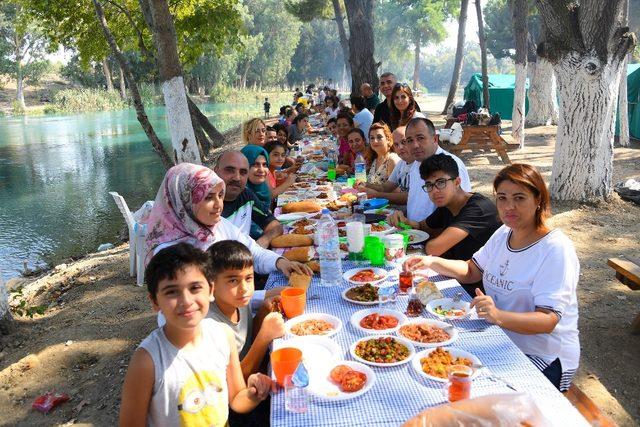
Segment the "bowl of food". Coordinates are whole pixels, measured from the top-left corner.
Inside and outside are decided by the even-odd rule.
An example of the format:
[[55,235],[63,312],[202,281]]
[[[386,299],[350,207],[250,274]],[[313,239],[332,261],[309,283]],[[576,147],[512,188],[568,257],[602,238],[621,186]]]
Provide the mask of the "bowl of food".
[[388,276],[387,270],[381,268],[372,267],[368,268],[356,268],[348,270],[343,274],[343,279],[348,282],[352,284],[358,285],[362,284],[369,283],[373,285],[378,284],[386,280]]
[[420,318],[416,318],[406,322],[398,328],[397,333],[400,336],[408,340],[416,346],[425,347],[446,346],[451,344],[457,340],[458,336],[458,329],[442,321]]
[[334,335],[340,331],[342,327],[342,322],[338,317],[323,313],[307,313],[293,318],[285,322],[284,326],[288,336],[322,336],[329,337]]
[[466,318],[470,313],[470,303],[462,300],[458,301],[457,302],[450,298],[442,298],[429,301],[426,307],[428,312],[442,320],[452,320]]
[[398,330],[403,324],[407,322],[407,317],[402,313],[395,310],[376,308],[371,308],[357,311],[351,316],[350,323],[357,330],[369,334],[390,334]]
[[[481,365],[481,361],[473,354],[463,350],[452,348],[437,347],[424,350],[417,353],[413,359],[412,366],[415,371],[420,377],[440,382],[447,382],[447,368],[454,365],[463,365],[472,367]],[[475,370],[472,378],[478,375],[478,370]]]
[[390,335],[384,335],[371,338],[364,338],[353,343],[350,349],[351,355],[358,361],[370,365],[380,367],[388,367],[401,365],[410,361],[415,353],[414,347],[408,340]]
[[355,304],[362,305],[377,305],[379,301],[378,287],[372,285],[368,283],[367,284],[354,286],[346,289],[342,292],[342,298],[347,301]]

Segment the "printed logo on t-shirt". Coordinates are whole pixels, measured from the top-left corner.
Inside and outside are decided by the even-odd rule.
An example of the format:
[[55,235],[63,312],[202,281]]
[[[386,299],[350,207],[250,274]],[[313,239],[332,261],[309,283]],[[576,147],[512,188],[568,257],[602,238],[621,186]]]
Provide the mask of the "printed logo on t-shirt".
[[[508,278],[499,277],[486,269],[483,274],[483,283],[485,287],[490,287],[496,291],[503,294],[512,292],[516,288],[515,281]],[[501,270],[502,272],[502,265]]]
[[500,275],[503,276],[507,273],[509,266],[509,260],[505,260],[507,261],[498,267],[500,267]]
[[217,374],[211,371],[200,371],[189,377],[182,387],[178,396],[178,409],[181,426],[221,426],[226,424],[228,417],[227,401],[222,393],[226,393],[221,381]]

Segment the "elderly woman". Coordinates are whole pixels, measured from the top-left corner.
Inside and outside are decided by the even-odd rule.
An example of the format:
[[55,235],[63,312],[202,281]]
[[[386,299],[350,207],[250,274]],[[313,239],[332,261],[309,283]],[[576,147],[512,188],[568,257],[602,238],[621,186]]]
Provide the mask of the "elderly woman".
[[[559,229],[551,229],[546,221],[550,213],[550,197],[543,179],[534,167],[524,164],[513,164],[502,169],[495,178],[493,185],[498,213],[503,224],[469,260],[449,260],[433,256],[411,257],[403,266],[405,270],[430,268],[443,275],[455,278],[462,283],[473,283],[482,280],[487,295],[477,288],[471,306],[476,308],[478,316],[503,328],[512,341],[528,356],[536,367],[561,391],[567,390],[578,367],[580,351],[576,289],[579,277],[579,263],[572,241]],[[446,181],[431,183],[427,182],[425,189],[444,188]]]
[[264,146],[266,137],[266,126],[263,120],[258,118],[254,118],[247,121],[243,124],[242,135],[243,142],[246,144],[260,146],[260,147]]
[[221,216],[225,190],[225,183],[210,169],[203,166],[186,163],[182,163],[168,170],[157,194],[154,206],[145,222],[147,227],[145,264],[149,262],[153,255],[164,248],[182,242],[186,242],[204,251],[215,242],[225,240],[237,240],[249,248],[253,255],[255,268],[258,273],[267,274],[279,270],[288,277],[292,271],[311,273],[306,266],[288,260],[269,250],[264,249],[227,220]]
[[391,95],[390,116],[390,127],[392,131],[401,126],[405,126],[413,117],[420,117],[427,118],[424,114],[418,111],[418,107],[411,90],[408,85],[401,83],[397,83],[394,87]]

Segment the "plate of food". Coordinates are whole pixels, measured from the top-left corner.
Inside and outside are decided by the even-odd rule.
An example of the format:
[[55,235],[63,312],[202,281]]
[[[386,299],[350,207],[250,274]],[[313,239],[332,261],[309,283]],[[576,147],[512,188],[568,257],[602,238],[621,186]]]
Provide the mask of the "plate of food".
[[277,215],[276,219],[281,222],[287,222],[299,220],[306,218],[308,214],[303,212],[292,212],[294,213],[289,213]]
[[409,362],[415,354],[414,346],[407,339],[386,335],[383,336],[369,337],[356,341],[350,348],[351,355],[358,361],[373,366],[384,367],[397,366]]
[[315,369],[322,369],[329,364],[339,361],[344,357],[343,351],[339,344],[333,339],[321,336],[304,336],[285,339],[273,340],[273,350],[286,347],[292,347],[300,349],[303,354],[303,361],[311,373]]
[[470,303],[462,300],[456,302],[450,298],[441,298],[429,301],[426,306],[427,311],[442,320],[452,320],[466,318],[470,313]]
[[316,225],[318,221],[314,219],[309,218],[306,216],[303,218],[295,221],[290,224],[289,225],[289,226],[294,228],[301,227],[307,227],[314,226]]
[[286,331],[289,336],[322,336],[329,337],[334,335],[340,331],[342,327],[342,322],[338,317],[323,313],[307,313],[288,320],[284,325]]
[[350,320],[351,324],[356,330],[369,334],[390,334],[398,330],[409,319],[402,313],[395,310],[376,308],[371,308],[357,311],[352,315]]
[[355,304],[362,305],[378,305],[378,287],[372,285],[368,283],[367,284],[354,286],[344,290],[342,293],[342,298],[347,301]]
[[381,268],[372,267],[368,268],[354,268],[346,271],[343,275],[343,279],[348,282],[352,284],[361,285],[359,284],[369,283],[373,285],[378,284],[386,280],[388,276],[388,272]]
[[397,330],[397,334],[413,343],[416,346],[426,347],[445,346],[449,345],[456,341],[458,337],[458,329],[442,321],[420,318],[416,318],[402,324]]
[[[420,377],[440,382],[447,382],[447,367],[454,365],[464,365],[468,366],[481,365],[481,361],[474,355],[466,351],[454,348],[437,347],[424,350],[417,353],[414,358],[412,364],[413,368]],[[475,370],[472,378],[478,375],[479,370]]]
[[377,236],[381,236],[389,234],[394,232],[398,229],[390,225],[385,222],[381,222],[379,223],[375,223],[371,224],[371,235]]
[[372,388],[375,382],[376,377],[374,371],[368,366],[359,362],[351,361],[342,360],[326,364],[321,368],[317,368],[310,372],[310,379],[308,390],[311,395],[323,401],[341,401],[355,398],[364,394]]
[[395,212],[393,209],[385,208],[381,208],[377,209],[369,209],[364,211],[363,213],[366,214],[371,214],[382,215],[386,217],[390,215]]
[[400,233],[405,234],[409,236],[409,240],[408,244],[410,245],[422,243],[428,240],[430,236],[427,232],[421,230],[409,229],[410,230],[405,230]]

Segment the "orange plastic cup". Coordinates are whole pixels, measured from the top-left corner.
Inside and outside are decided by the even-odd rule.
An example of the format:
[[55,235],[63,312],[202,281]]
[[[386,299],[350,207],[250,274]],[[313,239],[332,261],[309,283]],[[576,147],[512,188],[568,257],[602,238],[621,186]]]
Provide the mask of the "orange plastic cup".
[[297,348],[284,347],[286,348],[281,348],[271,353],[271,365],[276,378],[277,383],[281,386],[284,387],[285,378],[289,375],[293,375],[299,364],[302,360],[302,351]]
[[299,288],[287,288],[282,290],[280,295],[281,299],[281,303],[286,316],[290,319],[303,314],[306,307],[306,293],[305,289]]

